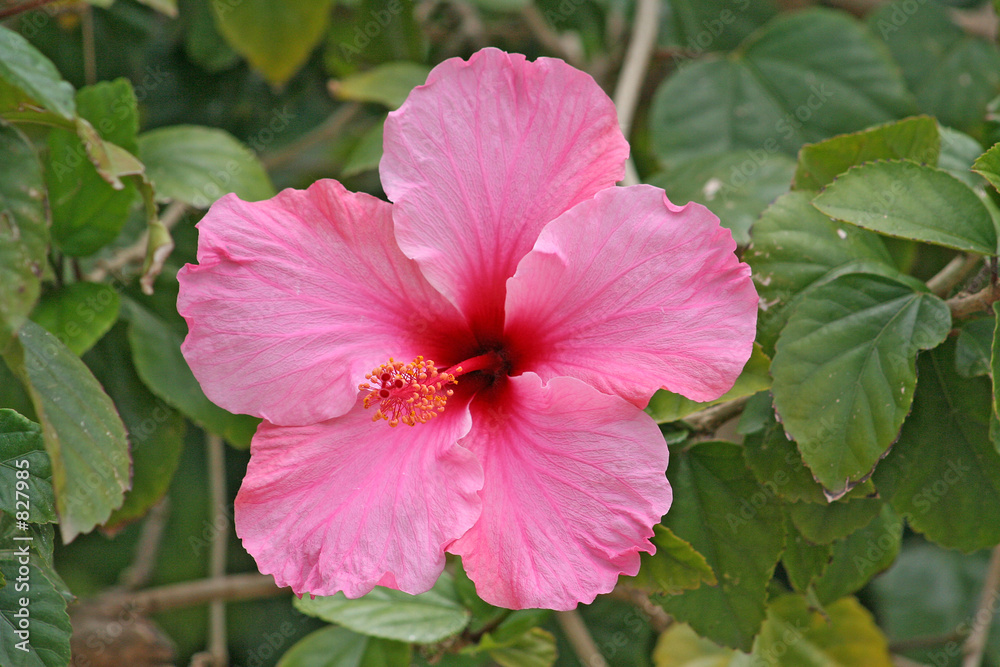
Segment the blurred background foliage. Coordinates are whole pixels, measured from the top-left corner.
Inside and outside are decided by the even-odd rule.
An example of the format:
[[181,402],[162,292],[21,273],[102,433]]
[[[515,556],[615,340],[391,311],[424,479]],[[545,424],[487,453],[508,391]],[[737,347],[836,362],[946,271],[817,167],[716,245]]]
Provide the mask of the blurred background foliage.
[[[489,45],[535,57],[557,56],[591,73],[610,94],[615,88],[637,8],[631,0],[108,0],[35,3],[4,0],[0,75],[0,182],[39,184],[47,192],[52,241],[34,283],[24,355],[53,336],[63,342],[48,387],[84,386],[87,368],[109,397],[130,437],[134,482],[121,509],[98,497],[94,516],[60,507],[79,524],[59,527],[70,544],[52,538],[50,518],[31,518],[54,544],[54,569],[39,555],[55,599],[71,590],[75,665],[189,664],[209,646],[209,612],[203,601],[140,616],[121,617],[95,603],[118,591],[152,588],[208,578],[213,541],[224,534],[225,573],[257,572],[230,527],[232,499],[245,472],[255,419],[227,414],[203,397],[178,350],[186,328],[175,309],[177,268],[196,259],[196,221],[211,202],[228,191],[252,200],[333,176],[351,189],[382,195],[378,175],[383,120],[436,63]],[[642,180],[663,187],[674,202],[699,201],[714,209],[745,251],[753,224],[767,207],[790,190],[801,146],[922,113],[943,126],[927,162],[949,169],[985,193],[984,182],[967,169],[982,151],[1000,140],[1000,54],[992,2],[923,0],[816,2],[801,0],[666,0],[631,134],[632,155]],[[992,533],[980,540],[949,540],[936,525],[914,532],[886,502],[863,497],[835,505],[835,517],[802,500],[796,512],[786,513],[766,484],[774,469],[721,445],[670,470],[675,489],[705,482],[696,465],[714,466],[731,494],[699,519],[678,509],[670,528],[703,551],[684,526],[749,513],[738,543],[710,566],[673,533],[658,535],[662,564],[645,564],[637,589],[580,608],[580,615],[605,663],[630,667],[745,664],[882,665],[891,650],[899,664],[957,665],[984,582],[994,526],[1000,525],[997,480],[978,511],[951,514],[954,521]],[[424,599],[402,623],[427,624],[415,645],[352,609],[317,607],[260,589],[226,604],[226,645],[233,665],[436,665],[575,666],[587,662],[577,630],[549,612],[503,613],[478,600],[456,561],[436,598]],[[97,168],[77,116],[141,161],[175,245],[150,295],[140,287],[151,192],[127,169],[117,190]],[[0,405],[57,431],[53,414],[39,415],[44,378],[26,377],[13,352],[0,367]],[[888,239],[865,256],[926,281],[955,254],[937,246]],[[762,559],[753,581],[770,599],[752,662],[671,622],[663,607],[712,639],[747,651],[765,613],[764,601],[744,614],[739,582],[712,582],[714,574]],[[740,431],[775,448],[785,446],[766,391],[750,401]],[[767,369],[784,315],[762,319],[761,336],[742,396],[769,388]],[[985,381],[993,319],[963,329],[967,382]],[[662,394],[650,406],[669,441],[681,443],[691,430],[681,421],[699,407]],[[665,595],[652,605],[642,591],[678,593],[663,584],[685,578],[682,588],[733,593],[731,598]],[[26,121],[16,112],[27,97],[68,123]],[[12,33],[30,43],[29,70],[42,72],[40,89],[11,68],[25,52]],[[226,443],[221,504],[209,473],[221,439]],[[1000,627],[991,632],[982,665],[1000,666]],[[24,664],[66,665],[64,647]],[[799,488],[802,497],[819,491],[807,477]],[[727,615],[732,627],[718,628],[710,616]],[[63,627],[52,640],[61,647],[69,640]],[[60,77],[73,86],[75,96],[53,83]],[[804,216],[785,195],[794,219]],[[39,62],[54,63],[55,79]]]

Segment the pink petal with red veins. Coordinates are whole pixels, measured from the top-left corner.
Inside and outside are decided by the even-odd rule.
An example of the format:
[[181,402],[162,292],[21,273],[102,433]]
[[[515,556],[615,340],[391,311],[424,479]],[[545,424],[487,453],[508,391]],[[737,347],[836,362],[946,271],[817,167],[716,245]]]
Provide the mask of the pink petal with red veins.
[[680,208],[671,204],[661,189],[644,185],[606,190],[563,215],[543,230],[533,250],[523,258],[514,277],[508,281],[506,331],[519,369],[538,373],[543,379],[573,375],[606,393],[617,394],[643,408],[655,390],[662,387],[698,401],[714,400],[732,386],[750,355],[754,338],[758,297],[751,280],[749,267],[737,260],[730,231],[720,227],[717,217],[695,202]]
[[286,427],[263,423],[252,441],[250,464],[235,503],[235,529],[262,572],[272,574],[278,586],[290,586],[297,594],[331,595],[340,590],[352,598],[366,594],[378,583],[416,594],[430,589],[445,565],[444,549],[477,521],[481,504],[477,493],[483,484],[482,469],[473,455],[455,442],[469,431],[471,422],[467,401],[449,405],[443,414],[422,425],[391,428],[383,421],[372,423],[372,410],[363,409],[359,400],[354,409],[341,417],[310,426]]
[[455,58],[441,63],[430,73],[426,85],[414,89],[400,109],[390,114],[385,124],[384,154],[380,166],[381,180],[390,200],[395,203],[396,234],[403,252],[417,260],[428,279],[467,315],[481,339],[500,334],[505,280],[512,275],[520,258],[529,251],[542,227],[567,209],[622,179],[629,147],[618,126],[614,105],[591,77],[559,60],[543,58],[528,63],[523,56],[488,48],[473,55],[468,62]]
[[665,474],[669,454],[660,431],[647,415],[619,397],[603,394],[574,378],[556,378],[544,386],[537,375],[530,373],[510,378],[498,387],[480,394],[473,403],[473,430],[462,441],[484,464],[483,516],[448,550],[459,555],[481,598],[500,607],[570,609],[613,589],[620,573],[634,575],[639,569],[641,551],[655,551],[648,539],[672,500]]
[[451,352],[461,355],[461,340],[471,338],[462,317],[450,303],[430,286],[414,262],[403,255],[393,237],[390,205],[369,195],[350,193],[335,181],[320,180],[305,191],[287,189],[268,201],[249,203],[229,194],[214,205],[199,224],[199,265],[189,265],[180,270],[178,310],[188,321],[189,333],[181,350],[209,398],[228,411],[256,415],[277,424],[304,425],[343,414],[353,407],[363,376],[391,356],[406,362],[420,354],[443,365],[460,359],[441,358]]

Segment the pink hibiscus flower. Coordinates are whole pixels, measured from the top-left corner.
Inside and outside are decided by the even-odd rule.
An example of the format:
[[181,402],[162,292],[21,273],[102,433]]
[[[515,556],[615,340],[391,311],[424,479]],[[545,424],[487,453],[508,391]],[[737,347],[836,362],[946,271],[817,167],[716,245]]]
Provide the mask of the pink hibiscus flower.
[[569,609],[613,588],[620,573],[635,574],[657,522],[671,505],[666,446],[655,422],[641,410],[661,386],[696,400],[712,400],[730,388],[749,355],[754,336],[757,296],[730,234],[702,205],[673,206],[659,189],[648,186],[618,187],[628,152],[611,101],[588,75],[552,58],[534,61],[486,48],[466,62],[455,58],[440,64],[387,121],[380,173],[390,204],[327,180],[253,204],[230,195],[218,201],[200,222],[199,263],[181,269],[178,307],[191,328],[182,350],[209,398],[230,411],[263,417],[235,506],[236,530],[262,571],[301,594],[362,596],[378,584],[415,594],[430,589],[444,567],[446,552],[460,555],[482,598],[500,607]]

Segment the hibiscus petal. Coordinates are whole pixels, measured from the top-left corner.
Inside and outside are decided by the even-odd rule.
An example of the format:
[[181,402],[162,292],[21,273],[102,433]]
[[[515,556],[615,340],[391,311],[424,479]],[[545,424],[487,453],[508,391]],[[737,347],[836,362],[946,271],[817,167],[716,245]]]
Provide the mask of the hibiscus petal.
[[390,205],[369,195],[350,193],[335,181],[323,179],[304,191],[287,189],[268,201],[249,203],[230,195],[217,202],[199,223],[199,265],[189,265],[180,270],[178,310],[188,321],[189,333],[181,350],[209,398],[228,411],[255,415],[277,424],[304,425],[344,414],[354,404],[363,375],[392,356],[407,362],[420,354],[442,365],[461,360],[442,358],[447,352],[461,354],[461,345],[447,339],[471,338],[459,312],[429,285],[414,262],[403,255],[394,241]]
[[351,599],[366,594],[378,583],[414,594],[430,590],[445,564],[444,549],[471,526],[479,516],[482,469],[473,455],[455,442],[470,430],[471,420],[467,402],[448,406],[444,413],[423,425],[390,427],[383,421],[372,423],[372,411],[358,406],[344,416],[310,426],[288,427],[262,423],[252,442],[250,464],[235,503],[235,529],[262,572],[272,574],[279,586],[290,586],[298,594],[330,595],[341,590]]
[[660,386],[698,401],[713,400],[730,389],[752,351],[758,299],[747,266],[738,261],[730,232],[720,227],[717,217],[701,205],[673,206],[660,189],[644,185],[606,190],[562,215],[543,230],[533,250],[523,258],[514,277],[508,281],[506,335],[514,351],[516,368],[537,372],[543,379],[572,375],[607,393],[616,393],[642,408]]
[[665,474],[668,460],[667,446],[654,422],[644,413],[618,397],[601,393],[574,378],[555,378],[544,386],[537,375],[530,373],[508,379],[501,388],[483,391],[473,403],[473,430],[460,442],[476,454],[484,467],[483,512],[478,522],[448,549],[460,556],[482,599],[502,607],[570,609],[613,589],[620,573],[635,575],[639,568],[641,551],[655,551],[648,539],[672,500]]
[[382,185],[395,207],[396,236],[405,254],[417,260],[428,279],[469,317],[481,339],[501,331],[504,281],[512,275],[520,258],[529,251],[542,227],[563,212],[622,178],[629,147],[619,128],[613,103],[590,76],[557,59],[542,58],[528,63],[523,56],[488,48],[473,55],[468,62],[456,58],[445,61],[431,72],[425,85],[414,89],[400,109],[390,114],[385,124],[384,152],[380,167]]

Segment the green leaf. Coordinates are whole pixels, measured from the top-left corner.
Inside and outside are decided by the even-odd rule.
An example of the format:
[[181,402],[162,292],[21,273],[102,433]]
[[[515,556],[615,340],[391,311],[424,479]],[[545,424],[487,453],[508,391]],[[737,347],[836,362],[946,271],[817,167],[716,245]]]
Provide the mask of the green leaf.
[[832,182],[836,176],[845,172],[851,167],[873,160],[884,159],[910,159],[919,163],[938,164],[941,146],[941,139],[937,122],[928,116],[919,116],[850,134],[838,136],[821,142],[804,146],[799,153],[794,182],[794,189],[818,190]]
[[21,91],[43,107],[67,119],[73,119],[76,113],[73,87],[61,77],[54,64],[18,33],[0,26],[0,80],[4,81]]
[[341,171],[341,176],[346,177],[377,169],[382,156],[384,119],[363,134],[351,151]]
[[305,62],[326,31],[332,0],[288,0],[278,3],[267,0],[242,0],[238,2],[213,2],[212,6],[219,31],[231,46],[242,55],[273,85],[281,85],[288,81]]
[[4,155],[0,163],[0,348],[18,329],[27,317],[39,296],[41,288],[41,279],[47,266],[48,234],[45,203],[45,186],[39,161],[29,140],[16,129],[0,121],[0,154]]
[[81,360],[44,329],[28,320],[4,353],[5,360],[27,387],[43,430],[45,446],[51,460],[53,485],[61,534],[65,543],[107,520],[113,510],[121,506],[124,493],[130,484],[130,462],[125,429],[111,400]]
[[452,577],[444,572],[430,591],[417,595],[412,595],[395,590],[379,587],[361,598],[347,599],[342,593],[333,596],[296,598],[293,603],[299,611],[345,627],[356,632],[371,636],[413,643],[435,643],[459,632],[469,623],[471,614],[459,604]]
[[488,652],[493,661],[502,667],[551,667],[557,658],[556,638],[550,633],[542,628],[534,627],[523,633],[506,640],[498,642],[488,633],[483,636],[477,648]]
[[897,161],[878,161],[851,168],[814,199],[814,205],[826,215],[884,234],[986,255],[994,255],[997,251],[997,234],[990,213],[973,190],[952,175],[936,168],[901,160]]
[[132,153],[137,152],[137,139],[139,127],[139,120],[136,96],[129,79],[119,78],[112,81],[102,81],[79,90],[76,95],[76,104],[79,115],[88,120],[104,140],[115,144]]
[[87,282],[79,282],[66,285],[44,295],[32,313],[31,319],[55,336],[75,354],[81,356],[103,337],[119,317],[120,299],[117,291],[107,285]]
[[[803,462],[797,444],[788,438],[781,424],[777,423],[771,401],[767,399],[765,416],[761,419],[761,426],[745,435],[743,453],[748,466],[762,486],[770,492],[787,501],[825,504],[829,502],[823,492],[823,488],[814,478],[810,470]],[[852,490],[848,497],[866,497],[875,494],[874,485],[865,481]]]
[[990,182],[994,187],[1000,190],[1000,143],[997,143],[978,158],[973,165],[973,171],[980,174]]
[[880,514],[865,526],[833,544],[833,559],[815,584],[816,595],[823,604],[827,604],[861,589],[876,575],[885,570],[895,561],[900,549],[903,527],[902,519],[887,504],[883,504]]
[[251,151],[231,135],[222,130],[199,126],[179,125],[155,129],[140,135],[138,157],[145,164],[147,174],[154,186],[158,197],[182,201],[197,208],[206,208],[224,194],[233,192],[246,201],[256,201],[269,198],[276,193],[261,163]]
[[650,179],[649,183],[664,189],[672,202],[678,205],[693,201],[703,204],[719,217],[723,227],[730,229],[737,243],[744,246],[749,240],[750,227],[765,208],[779,196],[788,191],[795,162],[785,154],[778,153],[765,155],[752,151],[738,151],[719,155],[702,156],[681,162]]
[[751,395],[770,387],[771,379],[769,373],[770,360],[759,345],[755,343],[751,355],[734,385],[728,392],[716,400],[702,403],[697,402],[665,390],[656,391],[645,410],[659,423],[666,423],[681,419],[704,408],[731,400]]
[[66,600],[38,566],[34,563],[29,563],[27,576],[19,573],[21,566],[16,558],[0,558],[0,571],[7,583],[0,592],[0,664],[21,667],[65,667],[70,662],[70,640],[71,630],[69,617],[66,611]]
[[796,529],[808,540],[815,544],[827,544],[845,537],[871,523],[879,514],[884,503],[880,498],[845,498],[838,501],[823,504],[802,502],[793,504],[789,509],[789,516]]
[[733,49],[745,38],[777,14],[777,8],[771,0],[743,3],[730,0],[672,0],[669,4],[669,20],[670,36],[679,44],[686,46],[688,50],[699,54],[708,51],[727,51]]
[[83,359],[113,400],[128,431],[132,464],[132,486],[126,494],[123,505],[113,513],[103,526],[105,532],[112,532],[127,523],[142,517],[166,493],[178,465],[183,447],[185,422],[182,416],[156,397],[143,385],[131,363],[121,358],[127,348],[125,325],[119,324]]
[[969,170],[983,151],[982,146],[973,138],[956,130],[945,127],[940,127],[941,139],[941,153],[937,166],[974,188],[981,186],[983,182],[982,178]]
[[661,525],[655,525],[652,540],[657,552],[653,555],[646,553],[641,554],[642,563],[638,574],[629,580],[630,584],[649,593],[673,594],[685,590],[698,588],[704,583],[715,587],[718,582],[714,573],[702,554],[698,553],[689,543],[678,537],[669,529]]
[[752,276],[760,297],[759,333],[758,338],[765,350],[772,348],[788,317],[790,305],[795,297],[811,286],[828,281],[841,273],[861,270],[872,271],[876,265],[888,272],[895,272],[894,265],[882,239],[876,234],[853,226],[833,221],[811,206],[812,193],[799,191],[785,194],[764,211],[752,230],[752,243],[743,258],[752,267]]
[[906,518],[911,527],[942,546],[969,552],[997,544],[1000,540],[1000,456],[989,435],[989,419],[992,411],[989,380],[982,378],[961,378],[955,370],[955,344],[951,340],[937,349],[921,355],[918,361],[920,381],[910,414],[894,447],[876,469],[873,479],[881,495]]
[[786,515],[786,537],[785,550],[782,556],[782,564],[793,588],[797,591],[804,593],[808,591],[814,581],[822,575],[829,565],[833,552],[833,546],[828,544],[815,544],[806,539]]
[[140,3],[152,8],[157,11],[169,17],[174,18],[178,15],[177,0],[136,0]]
[[64,586],[53,569],[54,535],[54,525],[30,523],[26,527],[18,522],[13,516],[0,512],[0,561],[17,559],[27,544],[29,559],[44,572],[54,584],[58,583],[57,587]]
[[57,521],[51,478],[52,472],[50,460],[44,448],[41,427],[11,409],[0,409],[0,511],[15,517],[26,511],[27,521],[34,523],[48,523]]
[[916,383],[916,351],[940,345],[952,327],[949,306],[932,294],[915,291],[906,284],[875,275],[855,274],[840,277],[811,291],[796,307],[778,341],[772,366],[774,403],[786,431],[797,442],[804,461],[832,498],[840,497],[868,475],[896,438],[909,409]]
[[277,667],[406,667],[410,665],[411,653],[410,646],[404,643],[377,638],[355,633],[345,628],[329,626],[313,632],[297,642],[278,662]]
[[210,2],[190,2],[185,4],[184,10],[181,14],[181,20],[185,22],[184,39],[185,53],[191,60],[210,73],[215,73],[232,68],[241,60],[240,56],[229,46],[218,32]]
[[123,184],[118,188],[108,183],[89,160],[86,148],[76,134],[67,130],[55,129],[50,132],[45,166],[52,218],[52,239],[66,254],[79,257],[92,254],[115,239],[122,230],[137,199],[137,191],[131,183]]
[[668,473],[674,492],[675,501],[663,524],[703,555],[719,581],[717,586],[706,586],[657,600],[670,614],[694,627],[699,634],[722,644],[748,650],[765,616],[766,588],[783,547],[784,532],[780,509],[772,494],[759,485],[745,466],[740,447],[728,442],[697,443],[688,450],[672,450]]
[[700,155],[746,150],[749,157],[780,152],[793,156],[801,145],[911,114],[916,110],[896,69],[875,39],[858,23],[841,12],[815,9],[782,15],[749,38],[732,56],[724,60],[704,59],[692,63],[673,74],[657,89],[650,113],[652,149],[664,164],[673,164]]
[[136,371],[149,390],[169,405],[175,408],[203,428],[224,438],[235,447],[247,448],[260,420],[246,415],[234,415],[218,407],[205,396],[180,350],[183,335],[173,328],[155,312],[131,299],[126,299],[123,314],[128,323],[128,338]]
[[962,326],[956,344],[956,372],[963,377],[970,378],[991,373],[991,350],[995,336],[995,317],[977,319],[965,322]]
[[742,667],[747,664],[747,655],[718,645],[710,640],[700,636],[687,623],[673,623],[659,638],[652,657],[655,667]]
[[391,109],[395,109],[401,106],[413,88],[426,82],[430,68],[421,64],[406,61],[385,63],[360,73],[330,83],[331,92],[340,99],[361,102],[371,102],[381,104]]
[[871,13],[867,19],[872,30],[885,41],[902,70],[909,89],[914,93],[921,110],[938,118],[942,124],[975,134],[981,133],[987,104],[1000,90],[1000,54],[995,46],[982,39],[971,36],[952,22],[948,8],[937,2],[922,2],[917,6],[903,10],[900,5],[886,4]]
[[843,598],[827,606],[822,612],[812,609],[804,595],[786,595],[772,601],[768,608],[768,616],[752,651],[752,664],[774,664],[791,667],[854,667],[859,664],[868,667],[892,667],[887,641],[875,623],[872,615],[853,598]]

